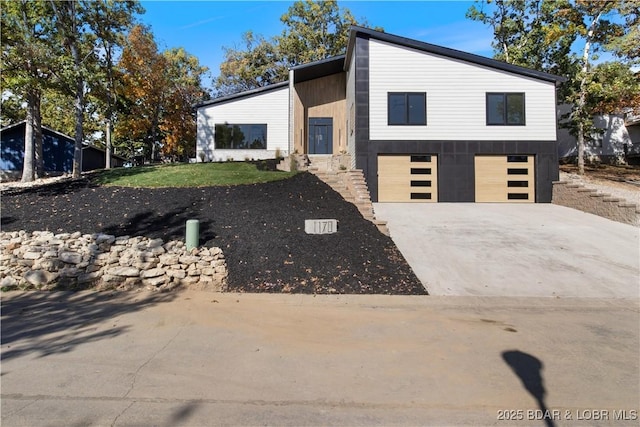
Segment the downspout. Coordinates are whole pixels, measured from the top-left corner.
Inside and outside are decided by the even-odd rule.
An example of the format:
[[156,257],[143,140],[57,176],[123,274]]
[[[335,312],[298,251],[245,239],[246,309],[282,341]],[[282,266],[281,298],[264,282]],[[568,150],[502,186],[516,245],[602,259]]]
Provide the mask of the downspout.
[[294,74],[294,70],[289,68],[289,105],[288,136],[288,155],[294,153],[295,129],[295,124],[294,99],[295,95]]

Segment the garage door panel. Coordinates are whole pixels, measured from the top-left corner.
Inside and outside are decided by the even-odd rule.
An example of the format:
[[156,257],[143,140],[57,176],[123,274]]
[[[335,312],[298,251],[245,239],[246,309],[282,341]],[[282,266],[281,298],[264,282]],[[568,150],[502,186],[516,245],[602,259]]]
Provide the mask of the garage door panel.
[[415,155],[378,155],[378,201],[383,202],[437,202],[437,156],[433,155],[413,154]]
[[513,155],[503,156],[487,156],[475,156],[475,202],[482,202],[535,203],[534,156]]

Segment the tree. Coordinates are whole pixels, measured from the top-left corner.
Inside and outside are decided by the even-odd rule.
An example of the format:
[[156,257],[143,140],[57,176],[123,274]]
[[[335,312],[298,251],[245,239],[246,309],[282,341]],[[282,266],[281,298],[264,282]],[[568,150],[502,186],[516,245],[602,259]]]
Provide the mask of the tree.
[[47,2],[22,0],[14,2],[7,2],[3,4],[1,19],[2,30],[1,34],[3,71],[1,75],[2,80],[3,102],[7,91],[7,99],[20,99],[26,102],[25,115],[26,119],[24,159],[22,182],[29,182],[43,174],[42,161],[42,143],[40,115],[40,98],[50,75],[50,59],[52,55],[52,46],[50,38],[50,32],[52,24],[52,12]]
[[579,0],[574,4],[570,4],[560,10],[560,14],[569,18],[574,24],[575,31],[585,40],[581,58],[579,58],[580,70],[572,79],[576,90],[569,94],[567,101],[575,107],[569,116],[572,124],[571,128],[577,139],[578,163],[578,174],[584,174],[585,136],[594,133],[593,116],[596,112],[593,108],[597,103],[591,90],[598,87],[593,85],[594,74],[591,68],[592,55],[612,44],[628,33],[628,28],[616,21],[621,11],[628,6],[637,10],[640,4],[637,0],[629,2],[610,0],[597,2],[591,2],[584,0]]
[[134,14],[144,12],[143,8],[135,1],[129,1],[100,0],[93,3],[87,14],[88,21],[95,34],[100,53],[98,54],[99,66],[99,78],[93,92],[97,94],[97,98],[104,102],[105,140],[105,168],[109,169],[111,165],[112,141],[111,134],[117,100],[117,93],[116,86],[121,79],[115,66],[117,55],[124,43],[124,32],[133,26]]
[[284,63],[277,45],[261,36],[249,31],[242,35],[244,49],[230,48],[224,48],[225,59],[220,66],[220,73],[215,82],[218,96],[224,96],[265,86],[287,80],[288,76],[288,70]]
[[218,96],[244,91],[287,80],[290,67],[339,55],[345,53],[349,36],[349,28],[353,25],[367,26],[366,21],[358,22],[347,8],[340,8],[335,0],[321,1],[297,0],[280,19],[285,26],[283,33],[270,40],[250,32],[243,34],[244,49],[225,48],[225,60],[220,67],[220,76],[216,79],[215,84]]
[[181,48],[159,52],[152,34],[148,28],[136,24],[130,33],[118,64],[123,77],[123,83],[119,89],[118,97],[124,108],[114,129],[118,143],[126,146],[130,154],[134,155],[141,149],[145,152],[145,156],[153,161],[157,159],[157,149],[161,146],[163,154],[174,158],[184,158],[194,151],[189,147],[195,147],[195,120],[192,109],[192,105],[207,98],[208,94],[201,86],[202,77],[208,69],[199,65],[198,59]]
[[512,64],[560,75],[570,74],[575,68],[575,61],[571,53],[571,47],[577,36],[572,22],[556,12],[570,4],[569,0],[487,0],[479,2],[479,7],[471,6],[467,13],[468,18],[479,21],[491,27],[494,34],[492,45],[494,49],[494,58]]
[[[621,78],[620,67],[591,67],[591,63],[601,50],[612,50],[619,58],[624,59],[628,75],[630,63],[638,56],[637,26],[629,27],[633,23],[638,23],[639,0],[604,0],[596,2],[585,0],[570,1],[566,0],[496,0],[495,5],[489,0],[485,0],[480,9],[473,6],[466,16],[492,26],[494,33],[495,57],[512,63],[562,75],[569,79],[560,93],[560,101],[573,105],[567,125],[577,139],[579,173],[584,174],[585,136],[594,132],[593,115],[606,104],[604,100],[619,96],[618,100],[633,99],[634,85],[627,85],[623,88],[618,84],[605,84],[602,79],[607,77],[607,70],[616,69]],[[573,54],[571,49],[578,40],[584,43],[581,55]],[[632,81],[623,77],[618,83]],[[603,74],[598,77],[594,72]]]
[[165,103],[163,107],[163,116],[159,126],[163,136],[162,154],[174,158],[184,159],[195,153],[196,125],[194,112],[192,106],[208,98],[208,93],[202,88],[201,83],[202,76],[207,72],[208,68],[200,66],[198,59],[181,48],[174,48],[163,52],[167,62],[167,75],[169,84],[166,88]]
[[[343,54],[347,46],[349,35],[349,30],[352,25],[358,25],[357,21],[348,9],[339,7],[337,0],[329,0],[320,2],[309,0],[301,0],[295,2],[280,19],[285,26],[283,33],[275,39],[286,65],[291,66],[307,63]],[[365,21],[360,25],[366,25]]]
[[149,29],[140,25],[135,25],[129,34],[118,65],[123,75],[123,83],[120,89],[120,97],[125,109],[124,113],[118,122],[115,129],[116,136],[127,141],[129,152],[133,155],[139,148],[144,148],[149,158],[155,161],[157,145],[159,141],[159,126],[166,87],[168,82],[166,58],[159,52],[153,36]]
[[88,74],[87,70],[93,68],[96,58],[93,51],[95,36],[85,28],[87,21],[87,7],[91,5],[81,1],[62,2],[50,0],[56,19],[56,26],[58,42],[62,49],[63,54],[59,56],[56,64],[58,71],[59,83],[68,93],[73,95],[74,117],[75,121],[73,169],[72,176],[78,179],[82,171],[82,146],[84,134],[83,126],[85,102],[85,79]]

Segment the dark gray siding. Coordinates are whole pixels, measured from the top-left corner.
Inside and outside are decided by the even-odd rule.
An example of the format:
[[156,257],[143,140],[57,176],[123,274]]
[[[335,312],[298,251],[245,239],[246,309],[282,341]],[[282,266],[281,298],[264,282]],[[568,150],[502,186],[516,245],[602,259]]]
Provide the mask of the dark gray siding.
[[494,142],[482,141],[370,141],[368,145],[368,170],[365,174],[373,202],[378,201],[377,158],[378,154],[430,154],[438,156],[438,202],[475,202],[475,168],[474,161],[475,155],[496,155],[523,154],[535,156],[536,202],[551,203],[552,187],[552,181],[558,180],[558,165],[556,143],[547,141],[540,142],[524,141],[498,141]]

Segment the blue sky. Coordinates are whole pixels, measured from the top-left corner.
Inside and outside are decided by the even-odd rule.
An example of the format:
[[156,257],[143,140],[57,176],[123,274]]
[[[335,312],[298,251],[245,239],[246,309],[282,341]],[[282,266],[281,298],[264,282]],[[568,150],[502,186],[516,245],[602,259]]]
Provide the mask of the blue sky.
[[[241,47],[241,35],[250,30],[267,38],[280,34],[283,28],[280,18],[294,1],[180,1],[142,1],[146,13],[139,18],[145,24],[150,25],[160,49],[183,47],[190,53],[198,57],[201,64],[209,67],[212,77],[219,75],[219,66],[223,59],[223,47]],[[382,26],[386,32],[484,56],[492,56],[491,40],[492,36],[490,29],[482,24],[465,18],[465,13],[474,1],[381,1],[363,0],[359,1],[339,1],[339,6],[348,8],[358,20],[365,19],[369,26]],[[203,83],[208,86],[212,83],[208,77]]]

